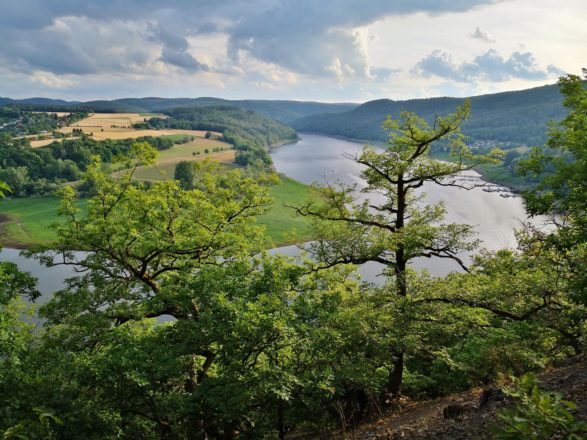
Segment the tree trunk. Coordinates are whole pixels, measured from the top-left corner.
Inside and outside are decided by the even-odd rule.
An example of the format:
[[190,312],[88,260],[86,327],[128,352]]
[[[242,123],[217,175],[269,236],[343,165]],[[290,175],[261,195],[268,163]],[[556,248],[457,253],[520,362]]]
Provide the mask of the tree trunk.
[[[404,360],[404,353],[403,350],[394,354],[393,368],[389,376],[388,390],[392,397],[398,397],[401,393],[403,380]],[[396,250],[396,262],[395,266],[396,284],[396,295],[403,297],[407,296],[407,284],[406,275],[407,261],[403,244],[401,242]],[[403,180],[403,175],[398,176],[397,193],[397,198],[396,229],[399,231],[404,228],[405,223],[406,195]]]
[[280,440],[284,440],[285,438],[284,414],[284,403],[282,399],[278,399],[278,406],[277,419],[279,438]]
[[396,357],[393,363],[393,369],[390,373],[389,378],[389,392],[393,398],[400,396],[402,387],[403,380],[404,360],[404,355],[401,351]]

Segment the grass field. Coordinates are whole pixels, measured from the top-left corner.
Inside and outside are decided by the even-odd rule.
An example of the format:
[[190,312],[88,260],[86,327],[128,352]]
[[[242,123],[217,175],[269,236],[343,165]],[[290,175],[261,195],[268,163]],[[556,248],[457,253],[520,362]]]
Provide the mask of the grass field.
[[310,239],[310,220],[304,217],[296,216],[294,210],[284,205],[292,205],[301,204],[311,196],[311,188],[307,185],[301,183],[285,176],[280,176],[281,180],[279,184],[271,188],[271,195],[274,200],[271,210],[258,218],[258,223],[266,227],[266,234],[268,241],[267,246],[270,247],[288,244],[301,243]]
[[[24,198],[22,199],[0,199],[0,244],[9,247],[25,248],[39,244],[48,244],[56,237],[51,225],[58,221],[57,211],[59,202],[57,198]],[[286,177],[282,177],[280,183],[271,189],[271,193],[275,201],[270,211],[258,219],[258,223],[266,227],[267,247],[270,247],[308,240],[309,223],[307,219],[296,217],[292,209],[283,207],[284,203],[289,204],[301,203],[309,196],[309,187]],[[86,205],[86,200],[80,200],[77,205],[83,209]]]
[[[175,145],[169,149],[160,151],[156,165],[151,167],[143,167],[138,169],[135,173],[135,178],[142,180],[160,180],[173,177],[176,164],[181,161],[200,161],[208,158],[227,165],[234,163],[235,153],[230,144],[212,139],[197,138],[187,143]],[[222,149],[222,151],[212,151],[215,149]]]
[[[56,237],[51,225],[58,221],[57,211],[60,201],[56,198],[20,198],[22,199],[0,200],[0,244],[5,246],[21,248],[28,247],[39,244],[48,244]],[[77,206],[84,208],[86,204],[85,200],[80,200]]]

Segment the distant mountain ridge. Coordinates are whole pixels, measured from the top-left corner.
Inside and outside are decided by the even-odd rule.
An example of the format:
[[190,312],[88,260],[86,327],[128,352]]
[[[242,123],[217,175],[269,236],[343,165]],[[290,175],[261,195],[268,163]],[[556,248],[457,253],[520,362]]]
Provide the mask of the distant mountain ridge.
[[[471,117],[463,124],[462,131],[473,140],[515,143],[530,145],[541,145],[546,139],[549,121],[562,119],[567,113],[562,104],[563,99],[557,85],[548,85],[525,90],[483,95],[471,97]],[[323,114],[311,115],[297,119],[289,124],[296,130],[363,140],[382,141],[386,139],[386,135],[381,126],[388,114],[397,119],[402,111],[414,112],[430,121],[438,114],[447,114],[463,103],[465,98],[454,98],[442,97],[401,101],[382,99],[367,102],[349,111],[335,114]]]
[[229,100],[211,97],[189,98],[167,98],[147,97],[145,98],[125,98],[113,100],[99,100],[83,102],[74,101],[70,102],[62,100],[42,98],[32,98],[20,100],[15,100],[8,98],[0,98],[0,106],[9,105],[31,106],[38,110],[54,111],[59,110],[82,110],[100,112],[130,112],[141,113],[160,112],[178,108],[208,106],[228,106],[251,110],[278,121],[289,124],[295,120],[312,114],[346,112],[360,105],[352,103],[327,103],[285,100]]
[[[209,106],[227,106],[250,110],[291,126],[296,130],[369,141],[383,141],[387,137],[380,125],[388,114],[397,119],[401,111],[415,112],[430,121],[435,115],[449,113],[462,103],[464,98],[443,97],[397,101],[386,99],[373,100],[363,104],[343,103],[327,103],[286,100],[229,100],[211,97],[189,98],[168,98],[146,97],[82,102],[42,98],[32,98],[21,100],[0,98],[0,105],[20,105],[36,110],[80,110],[100,112],[132,112],[141,113],[164,112],[183,108]],[[471,140],[513,144],[542,145],[546,139],[549,121],[562,119],[567,114],[562,104],[562,97],[556,84],[524,90],[483,95],[471,97],[472,110],[470,119],[463,124],[463,131]]]

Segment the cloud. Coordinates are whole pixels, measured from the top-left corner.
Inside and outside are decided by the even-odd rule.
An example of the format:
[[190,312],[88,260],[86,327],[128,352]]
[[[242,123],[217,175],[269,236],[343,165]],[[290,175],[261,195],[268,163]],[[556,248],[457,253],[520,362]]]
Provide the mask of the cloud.
[[379,82],[385,82],[390,80],[394,76],[401,72],[401,69],[396,69],[385,67],[370,67],[370,74],[372,78]]
[[73,81],[56,75],[50,72],[39,71],[35,71],[30,77],[31,82],[39,83],[49,88],[54,89],[61,89],[69,87],[73,85]]
[[490,35],[487,31],[483,30],[479,27],[476,27],[475,31],[470,34],[470,37],[475,39],[479,39],[484,41],[488,43],[495,43],[496,39]]
[[[371,61],[368,55],[369,38],[364,27],[386,17],[421,12],[432,14],[466,11],[476,6],[493,3],[497,0],[321,0],[233,0],[221,2],[216,0],[127,0],[123,2],[118,0],[21,0],[4,4],[0,16],[0,30],[4,43],[0,47],[0,62],[13,70],[30,74],[36,70],[57,74],[92,75],[98,73],[145,74],[168,67],[182,70],[186,73],[209,72],[235,73],[230,67],[240,65],[246,57],[279,66],[297,74],[316,76],[334,76],[341,80],[348,78],[370,79]],[[226,37],[225,54],[195,54],[189,43],[191,38],[217,33]],[[202,56],[207,60],[214,58],[219,67],[201,61]]]
[[229,31],[229,53],[232,59],[237,61],[242,53],[264,61],[280,65],[300,74],[334,76],[340,79],[348,77],[369,78],[370,62],[367,51],[369,38],[362,28],[386,17],[419,12],[434,14],[467,10],[475,6],[494,2],[490,0],[429,1],[425,0],[323,0],[319,2],[312,0],[283,0],[274,3],[274,7],[264,8],[257,8],[237,22]]
[[436,49],[423,59],[412,69],[412,73],[425,77],[435,76],[459,82],[471,82],[481,80],[485,80],[493,82],[500,82],[515,78],[529,80],[541,80],[546,79],[561,70],[554,66],[550,66],[545,70],[540,69],[531,52],[522,53],[517,51],[512,53],[506,60],[495,49],[491,49],[486,52],[475,57],[472,61],[459,64],[455,63],[449,53]]
[[156,38],[163,44],[160,60],[171,65],[190,71],[209,71],[211,70],[209,66],[198,61],[189,51],[189,45],[186,38],[175,35],[160,29],[156,29]]
[[558,68],[558,67],[551,64],[547,66],[547,72],[552,75],[559,77],[567,74],[569,72],[567,72],[562,69]]

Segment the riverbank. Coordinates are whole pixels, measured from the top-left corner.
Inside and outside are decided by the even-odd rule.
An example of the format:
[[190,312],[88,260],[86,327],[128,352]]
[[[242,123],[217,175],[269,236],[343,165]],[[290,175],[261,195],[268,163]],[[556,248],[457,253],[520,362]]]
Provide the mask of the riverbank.
[[[506,188],[513,193],[519,194],[525,190],[529,189],[529,184],[525,183],[521,177],[514,174],[508,169],[502,166],[497,165],[485,165],[474,168],[482,177],[487,182],[502,186]],[[363,145],[368,145],[382,148],[386,148],[386,142],[353,138],[337,135],[308,132],[300,132],[298,133],[316,136],[326,136],[332,138]],[[456,161],[447,154],[437,153],[433,153],[432,157],[436,159],[447,161]]]

